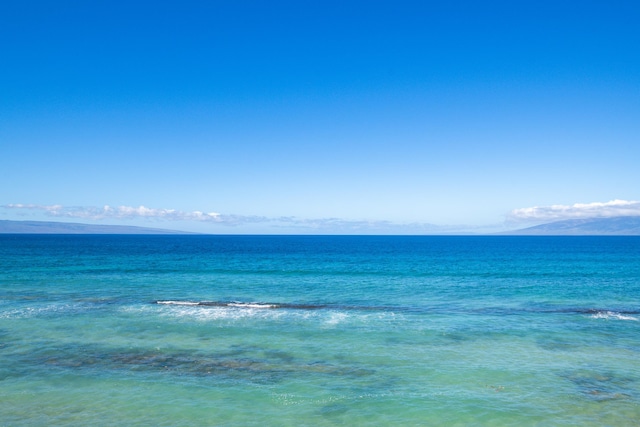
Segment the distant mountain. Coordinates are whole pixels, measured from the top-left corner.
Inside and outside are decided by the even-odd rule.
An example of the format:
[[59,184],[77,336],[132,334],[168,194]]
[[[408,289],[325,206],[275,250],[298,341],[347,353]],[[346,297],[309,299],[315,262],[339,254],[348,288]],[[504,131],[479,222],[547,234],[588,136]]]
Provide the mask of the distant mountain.
[[625,217],[597,218],[563,220],[540,225],[504,233],[500,234],[523,235],[640,235],[640,216],[627,216]]
[[36,221],[22,221],[0,220],[0,234],[99,234],[192,234],[186,232],[171,230],[131,226],[109,225],[99,225],[75,223]]

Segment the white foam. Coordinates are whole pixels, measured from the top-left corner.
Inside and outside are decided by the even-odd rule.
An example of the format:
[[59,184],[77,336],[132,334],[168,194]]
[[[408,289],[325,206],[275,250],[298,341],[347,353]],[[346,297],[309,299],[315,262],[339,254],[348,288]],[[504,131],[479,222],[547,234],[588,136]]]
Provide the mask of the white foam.
[[332,327],[344,322],[348,317],[347,313],[341,312],[332,312],[329,316],[329,318],[325,321],[325,325],[327,326],[331,326]]
[[0,318],[8,319],[15,318],[29,318],[45,316],[61,313],[73,313],[87,310],[87,306],[82,304],[54,303],[50,303],[42,305],[10,309],[5,311],[0,311]]
[[173,305],[192,306],[196,306],[200,304],[198,302],[182,301],[174,301],[168,300],[166,301],[156,301],[157,304],[168,305]]
[[278,308],[278,305],[272,304],[247,303],[230,303],[226,305],[229,307],[247,308],[251,308],[264,309]]
[[624,320],[636,321],[640,320],[636,317],[615,312],[609,311],[603,311],[605,312],[600,312],[596,313],[589,317],[596,319],[609,319]]
[[198,321],[233,321],[247,319],[275,320],[286,314],[284,311],[276,310],[264,310],[265,306],[253,307],[247,307],[246,305],[238,306],[209,306],[194,304],[165,304],[159,313],[162,316],[173,317],[187,320],[190,319]]
[[157,301],[157,305],[146,305],[130,306],[125,310],[129,312],[136,311],[156,314],[163,317],[170,317],[187,321],[192,320],[200,322],[222,322],[221,325],[229,322],[244,321],[291,322],[310,322],[324,328],[330,329],[343,327],[349,325],[364,327],[382,322],[398,322],[398,314],[391,312],[370,313],[366,312],[335,310],[313,310],[290,308],[284,308],[279,304],[274,304],[236,301],[215,305],[185,301],[163,300]]

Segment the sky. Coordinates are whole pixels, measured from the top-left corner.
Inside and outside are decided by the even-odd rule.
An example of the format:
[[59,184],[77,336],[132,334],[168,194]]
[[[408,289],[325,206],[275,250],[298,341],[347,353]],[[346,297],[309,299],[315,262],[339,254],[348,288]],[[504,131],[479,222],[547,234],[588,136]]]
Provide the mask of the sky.
[[285,1],[66,1],[1,1],[0,7],[0,219],[58,221],[146,226],[208,233],[417,234],[500,231],[559,219],[640,214],[640,3],[633,1]]

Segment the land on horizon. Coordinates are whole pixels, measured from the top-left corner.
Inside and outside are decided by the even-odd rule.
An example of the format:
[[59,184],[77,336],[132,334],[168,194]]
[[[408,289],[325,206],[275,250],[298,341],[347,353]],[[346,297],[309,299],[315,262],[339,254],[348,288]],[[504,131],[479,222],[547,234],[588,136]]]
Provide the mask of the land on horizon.
[[[485,234],[498,235],[593,235],[627,235],[631,236],[640,235],[640,216],[631,216],[629,217],[595,218],[576,219],[550,222],[526,228],[512,230],[499,233],[428,233],[436,235],[481,235]],[[92,224],[46,221],[24,221],[0,220],[0,234],[137,234],[141,235],[166,234],[207,234],[161,228],[100,224]]]
[[571,219],[551,222],[509,232],[501,233],[504,234],[531,235],[640,235],[640,216],[620,216],[622,217]]
[[49,221],[24,221],[0,220],[0,234],[196,234],[188,232],[159,228],[154,228],[134,226],[113,225],[91,224],[61,222]]

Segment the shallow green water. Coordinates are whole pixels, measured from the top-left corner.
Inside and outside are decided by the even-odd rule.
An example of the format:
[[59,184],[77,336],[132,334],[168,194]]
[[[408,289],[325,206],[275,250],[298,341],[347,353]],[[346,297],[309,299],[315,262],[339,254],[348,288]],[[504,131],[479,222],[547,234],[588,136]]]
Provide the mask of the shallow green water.
[[640,415],[640,238],[446,237],[122,236],[0,236],[0,425],[344,425],[532,425],[635,426]]

